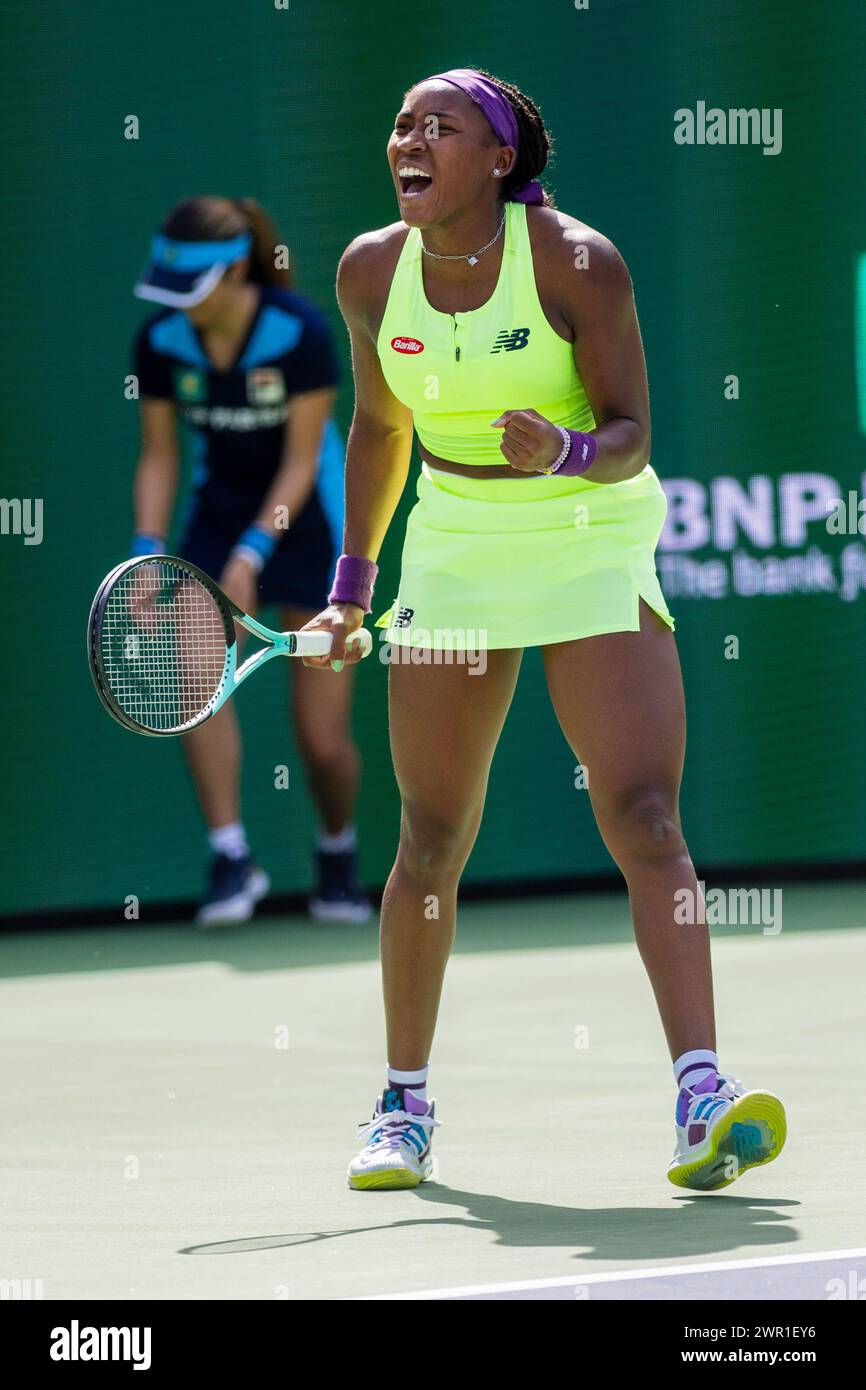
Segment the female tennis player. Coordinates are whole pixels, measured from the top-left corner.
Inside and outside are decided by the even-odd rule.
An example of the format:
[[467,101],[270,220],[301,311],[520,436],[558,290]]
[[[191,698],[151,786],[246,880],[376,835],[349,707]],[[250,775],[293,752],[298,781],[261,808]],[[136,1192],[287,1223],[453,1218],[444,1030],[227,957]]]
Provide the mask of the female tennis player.
[[[337,291],[353,344],[356,404],[347,455],[347,509],[344,544],[328,606],[312,624],[335,634],[331,660],[370,610],[377,555],[406,479],[414,424],[423,463],[405,539],[398,598],[382,620],[395,655],[415,646],[411,661],[393,659],[389,673],[390,733],[402,807],[399,847],[384,896],[381,935],[388,1050],[387,1082],[348,1175],[352,1188],[407,1188],[430,1176],[434,1104],[427,1099],[428,1063],[446,961],[454,933],[457,884],[479,828],[490,763],[514,691],[523,647],[540,646],[555,714],[587,778],[597,825],[628,886],[637,943],[652,985],[671,1053],[678,1092],[672,1182],[702,1190],[724,1186],[746,1168],[775,1158],[785,1137],[784,1109],[774,1095],[746,1088],[718,1070],[707,930],[675,921],[675,895],[689,892],[699,921],[700,892],[680,826],[678,795],[684,752],[684,700],[673,627],[654,569],[654,550],[666,512],[665,497],[651,465],[646,370],[628,270],[611,241],[575,218],[557,211],[537,180],[548,160],[550,139],[535,104],[514,86],[475,69],[454,69],[421,82],[407,92],[387,148],[401,220],[354,240],[341,261]],[[565,840],[570,830],[544,823],[543,811],[527,809],[535,828]],[[458,657],[480,641],[486,652],[486,673]]]
[[[291,290],[288,269],[278,268],[278,237],[269,216],[253,201],[199,196],[176,206],[153,241],[151,259],[134,293],[166,307],[143,325],[136,342],[135,367],[140,387],[142,443],[134,490],[136,555],[164,552],[178,482],[178,416],[192,428],[196,461],[194,494],[179,553],[205,570],[244,611],[254,615],[258,602],[280,604],[283,628],[298,629],[323,607],[333,574],[343,523],[343,445],[331,416],[338,374],[327,321],[313,305]],[[317,885],[309,906],[316,918],[364,921],[371,905],[357,884],[354,812],[360,764],[349,726],[351,682],[315,672],[294,666],[293,701],[297,740],[321,823],[317,847]],[[204,926],[245,921],[269,886],[267,875],[253,862],[240,811],[241,742],[235,709],[229,705],[183,740],[210,837],[212,857],[209,886],[196,918]]]

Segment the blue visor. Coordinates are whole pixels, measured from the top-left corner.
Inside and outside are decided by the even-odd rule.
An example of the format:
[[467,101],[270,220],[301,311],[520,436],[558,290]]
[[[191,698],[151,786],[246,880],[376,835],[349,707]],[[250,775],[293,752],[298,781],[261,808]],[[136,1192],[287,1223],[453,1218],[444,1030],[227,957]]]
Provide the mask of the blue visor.
[[159,234],[152,239],[150,259],[133,291],[137,297],[175,307],[193,307],[204,299],[221,279],[226,267],[248,254],[252,245],[252,235],[245,233],[230,240],[201,242],[178,241]]

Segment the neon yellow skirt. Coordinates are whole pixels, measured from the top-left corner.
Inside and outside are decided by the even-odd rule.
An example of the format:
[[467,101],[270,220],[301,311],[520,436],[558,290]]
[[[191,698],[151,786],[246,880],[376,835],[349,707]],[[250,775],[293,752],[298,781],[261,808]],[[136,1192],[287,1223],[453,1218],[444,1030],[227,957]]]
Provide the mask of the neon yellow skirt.
[[401,645],[453,651],[529,647],[613,632],[639,630],[639,597],[673,629],[674,621],[668,611],[655,570],[654,551],[668,510],[665,495],[651,465],[632,479],[606,486],[579,478],[532,475],[524,479],[477,479],[431,469],[425,462],[418,477],[416,502],[407,524],[398,594],[391,608],[376,621],[386,640]]

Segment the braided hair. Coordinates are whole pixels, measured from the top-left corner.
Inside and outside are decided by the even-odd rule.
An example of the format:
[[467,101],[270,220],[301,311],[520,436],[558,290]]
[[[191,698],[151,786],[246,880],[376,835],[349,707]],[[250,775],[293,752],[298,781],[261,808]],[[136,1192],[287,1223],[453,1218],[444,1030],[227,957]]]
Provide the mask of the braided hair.
[[[553,152],[553,140],[535,103],[518,87],[480,68],[473,69],[494,83],[512,107],[517,122],[518,134],[518,149],[514,166],[502,183],[502,196],[506,200],[510,192],[526,183],[539,177],[545,168]],[[554,196],[544,189],[544,206],[556,207]]]

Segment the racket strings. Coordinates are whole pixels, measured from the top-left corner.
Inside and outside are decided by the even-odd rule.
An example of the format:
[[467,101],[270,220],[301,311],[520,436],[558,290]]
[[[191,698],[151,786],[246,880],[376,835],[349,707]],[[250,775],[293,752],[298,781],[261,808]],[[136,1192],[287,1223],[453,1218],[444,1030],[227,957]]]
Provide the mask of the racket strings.
[[221,691],[225,675],[228,647],[222,613],[210,592],[193,576],[177,564],[161,561],[145,561],[122,575],[108,597],[102,617],[101,650],[103,671],[111,696],[121,711],[143,728],[157,732],[177,730],[206,714]]

